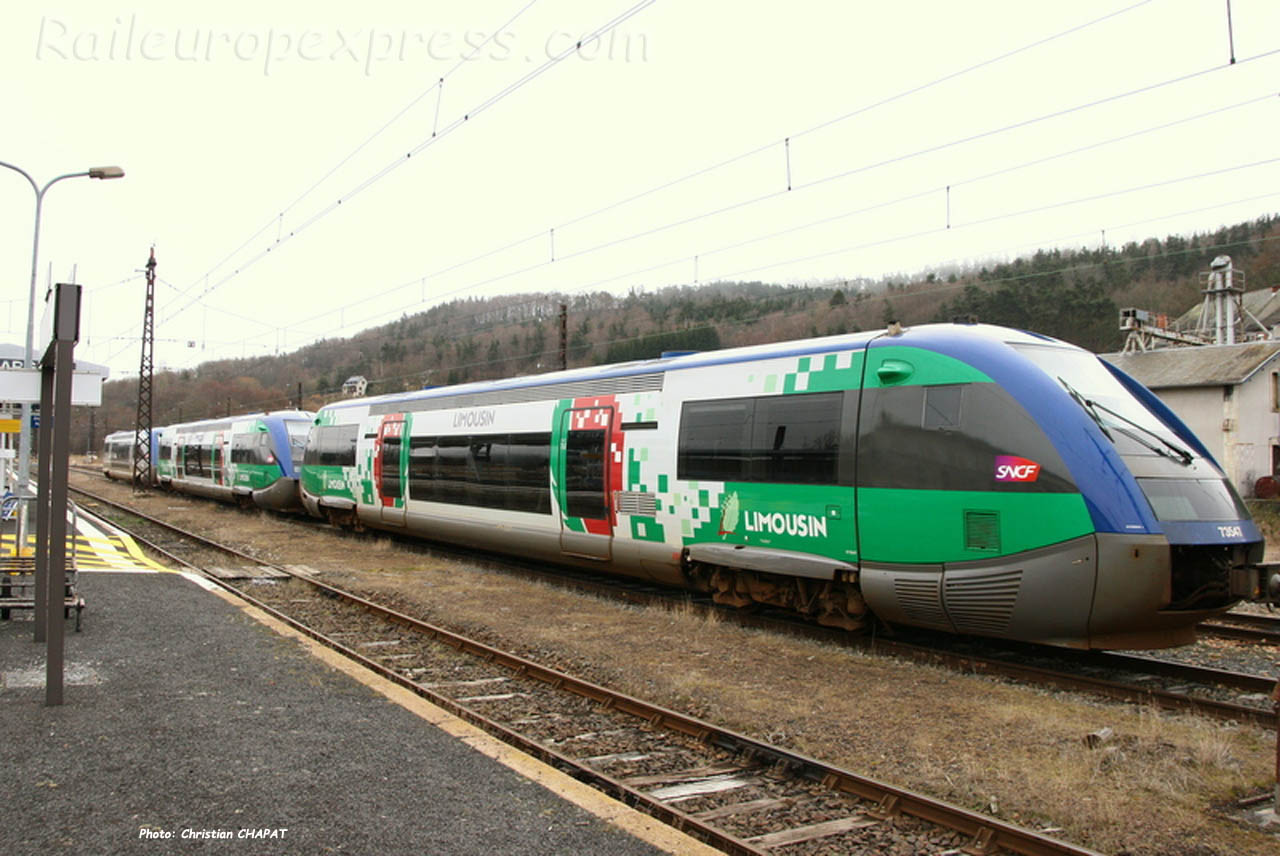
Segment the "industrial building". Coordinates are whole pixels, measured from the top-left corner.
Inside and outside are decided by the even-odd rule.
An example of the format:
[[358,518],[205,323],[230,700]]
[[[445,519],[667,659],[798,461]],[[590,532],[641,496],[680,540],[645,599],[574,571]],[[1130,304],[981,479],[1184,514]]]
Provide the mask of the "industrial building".
[[1143,352],[1104,354],[1102,358],[1146,385],[1192,429],[1222,466],[1242,496],[1254,497],[1259,479],[1280,476],[1280,341],[1265,340],[1233,344],[1159,348]]
[[1245,292],[1243,272],[1235,269],[1229,256],[1218,256],[1203,275],[1205,300],[1170,326],[1166,318],[1135,308],[1120,310],[1120,327],[1129,333],[1123,353],[1100,355],[1107,361],[1147,386],[1189,426],[1215,457],[1242,496],[1271,498],[1280,493],[1280,364],[1280,342],[1273,333],[1280,321],[1280,287]]

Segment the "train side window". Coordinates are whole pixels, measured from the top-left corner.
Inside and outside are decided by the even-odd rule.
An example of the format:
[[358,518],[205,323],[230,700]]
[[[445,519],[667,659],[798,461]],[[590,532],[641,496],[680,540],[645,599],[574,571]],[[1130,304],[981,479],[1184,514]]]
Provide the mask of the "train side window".
[[355,466],[358,425],[353,423],[348,425],[318,426],[313,430],[304,455],[304,464],[314,466]]
[[506,505],[505,491],[506,481],[507,435],[477,435],[471,437],[470,454],[475,470],[475,484],[471,487],[473,504],[481,507],[502,508]]
[[[931,387],[907,386],[868,389],[864,391],[857,452],[857,479],[860,487],[923,490],[1062,492],[1074,490],[1070,475],[1054,447],[1027,411],[1005,390],[992,382]],[[995,467],[999,456],[1015,456],[1039,463],[1040,470],[1035,482],[997,481]]]
[[184,448],[184,470],[186,475],[190,476],[205,477],[209,476],[208,453],[207,447],[200,445],[189,445]]
[[752,459],[748,472],[752,481],[803,484],[837,484],[843,396],[840,392],[768,397],[756,399],[750,450]]
[[450,437],[410,437],[409,480],[408,487],[410,499],[546,514],[550,514],[550,433],[466,435]]
[[680,424],[677,476],[681,480],[748,481],[748,460],[755,399],[721,400],[688,402],[683,405]]
[[468,436],[438,437],[436,451],[436,484],[434,488],[435,501],[456,504],[473,505],[471,486],[476,480],[476,472],[471,456],[471,438]]
[[396,499],[402,497],[402,488],[400,472],[401,446],[401,437],[383,437],[381,448],[381,481],[379,486],[380,494],[384,497]]
[[567,516],[588,519],[605,519],[608,515],[607,495],[605,489],[605,454],[606,434],[605,430],[579,430],[569,432],[566,445],[565,468],[565,482],[567,495],[566,512]]
[[839,484],[842,428],[847,399],[853,401],[856,412],[856,400],[841,392],[809,393],[741,399],[686,402],[681,413],[677,477],[683,480],[737,481],[804,484]]
[[231,463],[238,464],[248,464],[259,463],[255,449],[257,442],[254,434],[237,434],[232,436]]
[[409,480],[409,498],[414,500],[435,501],[435,477],[436,437],[410,437]]
[[507,505],[509,510],[546,514],[551,514],[550,493],[550,433],[510,434],[507,447],[506,470],[508,478]]
[[961,426],[961,412],[963,391],[964,387],[960,385],[926,386],[924,398],[923,427],[928,430],[941,430],[950,431],[959,430]]

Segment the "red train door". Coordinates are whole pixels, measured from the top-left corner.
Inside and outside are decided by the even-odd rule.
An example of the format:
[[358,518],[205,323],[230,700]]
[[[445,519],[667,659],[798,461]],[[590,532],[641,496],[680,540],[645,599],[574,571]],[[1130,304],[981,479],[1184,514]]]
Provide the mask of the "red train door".
[[405,493],[404,474],[402,470],[402,450],[404,421],[400,415],[386,417],[380,424],[374,450],[374,480],[377,487],[382,522],[402,526],[406,523]]

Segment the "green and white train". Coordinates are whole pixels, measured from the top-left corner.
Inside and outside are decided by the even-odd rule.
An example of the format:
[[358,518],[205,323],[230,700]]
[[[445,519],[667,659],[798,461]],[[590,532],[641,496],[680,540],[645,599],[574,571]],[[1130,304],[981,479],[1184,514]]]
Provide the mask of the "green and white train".
[[[278,411],[183,423],[154,429],[150,437],[153,481],[160,486],[189,494],[276,510],[299,509],[298,469],[314,414],[306,411]],[[104,442],[103,466],[106,476],[132,480],[134,473],[134,431],[122,431],[109,435]]]
[[798,341],[344,401],[320,409],[307,441],[301,473],[301,502],[310,513],[343,525],[372,527],[687,587],[732,605],[773,604],[852,630],[872,621],[1080,647],[1161,647],[1191,641],[1195,624],[1244,598],[1280,600],[1280,580],[1258,567],[1264,543],[1248,512],[1206,449],[1177,418],[1141,385],[1077,347],[1031,333],[981,325],[929,325],[908,330]]

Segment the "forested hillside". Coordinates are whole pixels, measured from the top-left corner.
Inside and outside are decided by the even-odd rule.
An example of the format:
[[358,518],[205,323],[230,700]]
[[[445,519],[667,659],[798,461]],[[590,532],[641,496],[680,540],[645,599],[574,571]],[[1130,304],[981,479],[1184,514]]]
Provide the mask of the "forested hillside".
[[[210,362],[188,371],[156,373],[154,389],[154,424],[291,406],[301,385],[303,406],[311,410],[340,397],[342,381],[353,374],[367,377],[371,394],[555,370],[559,365],[559,306],[567,305],[567,362],[570,367],[647,358],[668,350],[703,350],[875,329],[894,319],[909,325],[964,317],[1042,332],[1096,351],[1116,350],[1121,344],[1117,318],[1119,308],[1133,306],[1176,316],[1201,301],[1199,275],[1215,255],[1228,254],[1247,275],[1249,289],[1280,285],[1280,216],[1271,216],[1205,234],[1152,239],[1119,247],[1056,250],[974,268],[923,272],[876,281],[853,279],[801,286],[748,282],[638,290],[621,297],[608,294],[531,294],[453,301],[345,339],[323,340],[281,356]],[[137,378],[108,382],[91,430],[96,444],[107,431],[130,428],[136,416]],[[88,448],[91,433],[88,409],[80,409],[72,428],[73,448]]]

